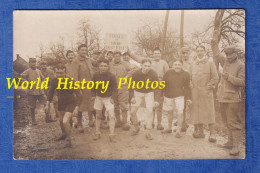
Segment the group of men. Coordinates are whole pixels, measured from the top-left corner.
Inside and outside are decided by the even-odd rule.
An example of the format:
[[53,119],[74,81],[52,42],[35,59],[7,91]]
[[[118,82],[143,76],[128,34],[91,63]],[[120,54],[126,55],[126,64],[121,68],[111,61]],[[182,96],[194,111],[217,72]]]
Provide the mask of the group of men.
[[[214,93],[216,86],[219,92],[218,97],[221,104],[222,116],[229,132],[228,142],[220,146],[231,149],[230,155],[239,155],[239,149],[238,145],[241,131],[241,112],[239,108],[240,96],[240,88],[245,86],[245,73],[244,64],[237,59],[235,47],[231,46],[224,49],[225,57],[218,51],[218,58],[223,68],[223,72],[219,75],[214,62],[208,59],[204,45],[196,48],[197,57],[194,60],[189,57],[190,50],[187,46],[180,49],[180,58],[176,58],[170,68],[166,61],[162,59],[162,54],[159,48],[154,49],[152,57],[148,58],[139,57],[133,54],[129,49],[123,55],[119,52],[106,51],[100,52],[95,52],[90,56],[86,45],[83,44],[78,47],[76,58],[74,51],[68,50],[66,56],[68,61],[66,65],[62,64],[58,64],[54,69],[55,73],[46,71],[46,62],[42,62],[43,65],[41,71],[35,68],[36,59],[29,59],[30,69],[26,70],[21,76],[27,80],[36,80],[37,77],[51,77],[50,87],[45,93],[41,90],[31,89],[28,95],[28,99],[31,110],[32,124],[36,126],[35,115],[35,107],[37,99],[45,104],[46,122],[50,122],[54,121],[50,117],[50,103],[53,102],[56,108],[56,113],[59,117],[62,134],[59,139],[68,141],[68,146],[71,146],[71,120],[73,115],[77,117],[77,123],[76,125],[80,132],[84,132],[82,121],[82,112],[88,112],[90,127],[95,127],[95,132],[93,140],[97,140],[101,138],[101,133],[100,128],[108,126],[110,132],[109,140],[116,143],[115,128],[120,127],[124,130],[129,130],[131,126],[128,121],[128,112],[130,112],[130,120],[134,128],[131,135],[136,135],[139,133],[141,124],[138,119],[137,114],[138,109],[142,106],[146,107],[145,118],[145,139],[152,140],[151,130],[155,125],[155,116],[157,120],[157,130],[162,130],[163,134],[172,132],[173,117],[177,117],[177,124],[176,137],[181,138],[188,126],[186,121],[188,112],[190,113],[190,119],[194,127],[193,138],[205,138],[204,125],[208,125],[210,130],[209,141],[216,142],[216,137],[214,127],[215,122]],[[93,87],[93,89],[76,90],[72,89],[64,90],[60,90],[56,89],[59,76],[60,78],[68,77],[74,80],[99,81],[109,82],[108,90],[103,94],[101,86]],[[135,88],[128,89],[128,84],[125,84],[118,90],[118,80],[123,77],[127,78],[132,77],[132,81],[138,82],[144,80],[146,88]],[[152,89],[151,84],[154,81],[165,81],[165,87],[162,89]],[[167,116],[168,126],[164,129],[162,123],[162,117]],[[141,64],[139,66],[129,62],[132,59]],[[151,83],[146,83],[148,78]],[[219,83],[219,76],[221,76],[221,79]]]

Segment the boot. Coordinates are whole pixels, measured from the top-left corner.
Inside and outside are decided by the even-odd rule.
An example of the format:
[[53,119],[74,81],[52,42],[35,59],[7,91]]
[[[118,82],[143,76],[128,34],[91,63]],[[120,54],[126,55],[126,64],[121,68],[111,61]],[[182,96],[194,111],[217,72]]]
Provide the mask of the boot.
[[218,147],[223,148],[232,149],[233,145],[233,139],[231,130],[228,130],[228,141],[226,143],[218,145]]
[[118,128],[122,126],[122,122],[120,116],[120,110],[116,109],[115,108],[114,112],[116,120],[115,128]]
[[230,155],[236,156],[239,155],[240,152],[239,147],[240,138],[241,134],[240,135],[241,131],[239,130],[232,130],[233,142],[233,146],[231,150],[230,151]]

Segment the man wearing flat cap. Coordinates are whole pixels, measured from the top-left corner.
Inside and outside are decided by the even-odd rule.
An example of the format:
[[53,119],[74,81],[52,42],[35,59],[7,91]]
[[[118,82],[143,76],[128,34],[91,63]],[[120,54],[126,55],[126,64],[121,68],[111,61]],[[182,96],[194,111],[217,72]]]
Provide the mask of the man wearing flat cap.
[[230,155],[237,155],[240,153],[239,149],[239,145],[241,133],[242,124],[241,115],[241,88],[245,86],[245,64],[238,60],[237,51],[235,46],[230,46],[224,49],[225,56],[219,53],[219,49],[214,49],[214,51],[218,51],[216,55],[219,61],[223,68],[223,72],[221,75],[221,80],[219,84],[218,93],[217,93],[220,104],[220,110],[222,115],[222,119],[228,130],[228,141],[224,144],[219,146],[222,147],[231,149],[230,151]]

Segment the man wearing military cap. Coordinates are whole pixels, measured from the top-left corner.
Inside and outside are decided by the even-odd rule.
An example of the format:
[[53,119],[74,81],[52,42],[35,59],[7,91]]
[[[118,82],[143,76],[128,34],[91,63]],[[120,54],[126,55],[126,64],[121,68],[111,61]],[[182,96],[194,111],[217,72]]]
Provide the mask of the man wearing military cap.
[[[35,111],[37,99],[44,107],[46,103],[46,97],[44,93],[44,90],[40,89],[36,89],[36,87],[35,85],[32,89],[28,89],[27,95],[28,101],[28,107],[30,108],[30,112],[32,120],[32,125],[37,125],[37,123],[35,119]],[[29,58],[29,66],[30,68],[24,71],[21,75],[22,78],[30,82],[33,81],[37,81],[37,79],[39,76],[41,80],[45,79],[40,70],[36,69],[36,58]],[[46,122],[49,122],[49,117],[47,112],[46,115]]]
[[221,75],[221,80],[219,84],[218,93],[217,93],[220,104],[220,109],[222,116],[223,121],[226,126],[228,130],[228,141],[224,144],[219,146],[222,147],[231,149],[230,151],[230,155],[237,155],[240,153],[239,149],[239,145],[241,133],[242,124],[241,123],[241,108],[240,104],[241,100],[241,88],[245,86],[245,67],[242,62],[238,60],[237,51],[235,46],[230,46],[224,49],[225,56],[220,53],[218,48],[213,48],[216,54],[219,61],[223,68],[223,72]]

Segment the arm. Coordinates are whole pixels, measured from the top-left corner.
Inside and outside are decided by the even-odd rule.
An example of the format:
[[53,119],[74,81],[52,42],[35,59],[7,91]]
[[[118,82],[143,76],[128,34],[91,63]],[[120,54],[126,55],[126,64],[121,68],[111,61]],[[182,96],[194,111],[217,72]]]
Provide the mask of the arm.
[[[161,93],[160,91],[159,88],[156,88],[155,90],[154,88],[154,98],[155,102],[158,102],[158,104],[160,99]],[[153,73],[152,79],[154,79],[150,82],[157,81],[159,84],[159,79],[157,73],[155,73],[157,72]]]
[[111,79],[110,83],[111,81],[112,89],[112,99],[116,98],[118,92],[117,87],[117,83],[115,75],[112,75]]
[[134,55],[128,48],[128,52],[131,58],[135,60],[137,62],[141,63],[141,61],[145,58],[139,57],[136,55]]
[[185,73],[184,88],[184,98],[185,96],[186,100],[190,100],[191,99],[191,95],[190,80],[190,75],[187,73]]
[[214,62],[211,62],[210,71],[210,76],[211,78],[209,84],[213,87],[211,88],[215,88],[217,84],[219,79],[217,70],[215,65]]
[[22,78],[26,80],[28,79],[28,74],[29,76],[28,71],[27,69],[26,71],[24,71],[21,75]]
[[82,97],[82,91],[79,89],[74,89],[74,92],[76,96],[76,106],[80,106],[82,99],[83,95]]
[[71,77],[73,77],[76,82],[78,79],[79,67],[79,65],[76,59],[74,62],[73,60],[71,67],[73,70],[71,72]]
[[164,62],[164,74],[169,70],[169,66],[167,62],[165,60]]
[[91,93],[92,97],[95,97],[96,95],[96,90],[95,88],[96,86],[95,87],[96,79],[95,75],[96,76],[94,73],[92,80],[94,83],[94,85],[92,89],[91,88]]
[[54,94],[56,88],[58,84],[58,81],[55,77],[51,82],[50,88],[47,94],[47,99],[49,102],[53,102],[52,101]]
[[229,75],[227,80],[233,84],[233,85],[241,87],[245,87],[245,67],[242,63],[241,66],[239,68],[237,77],[230,74]]

